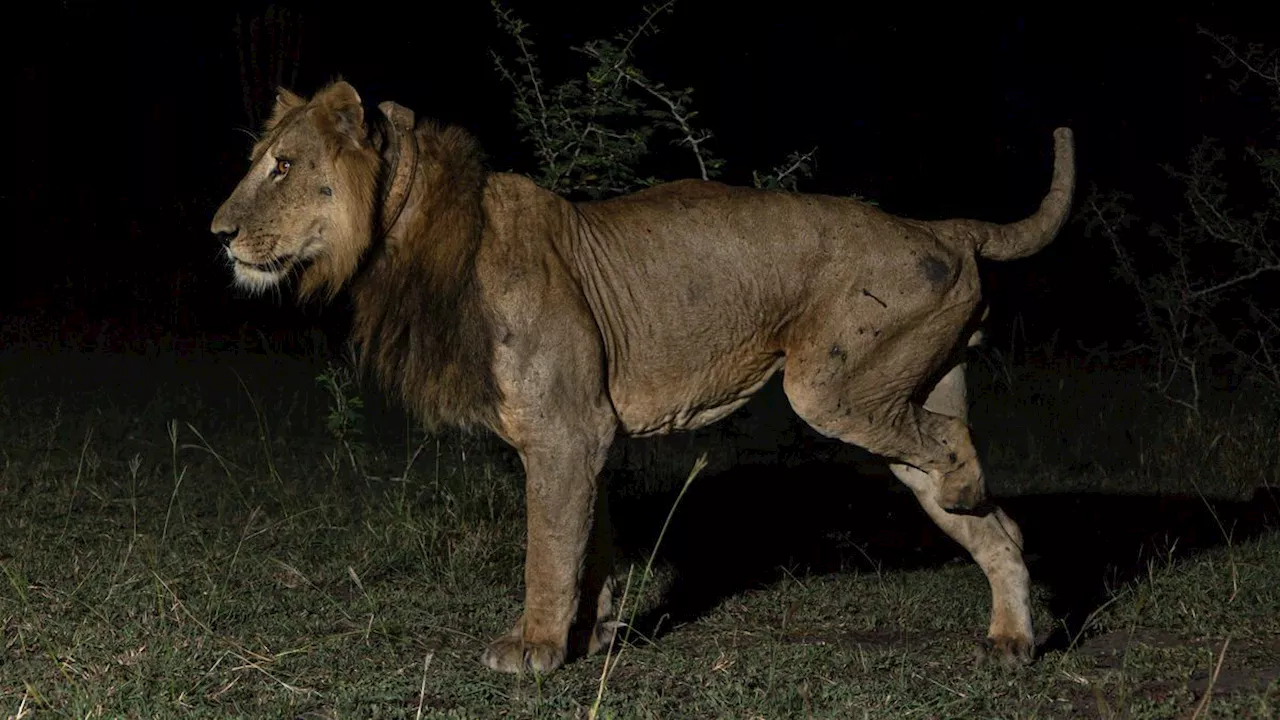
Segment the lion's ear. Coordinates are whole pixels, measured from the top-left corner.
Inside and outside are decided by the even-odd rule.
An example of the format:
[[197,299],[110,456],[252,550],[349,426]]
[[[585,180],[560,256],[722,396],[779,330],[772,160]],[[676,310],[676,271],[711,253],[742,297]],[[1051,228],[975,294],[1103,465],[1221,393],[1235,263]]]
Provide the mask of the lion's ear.
[[272,113],[266,122],[266,130],[269,131],[277,125],[288,112],[302,106],[307,102],[304,99],[285,88],[278,88]]
[[366,137],[366,130],[364,122],[364,110],[359,96],[354,87],[344,81],[339,81],[325,88],[317,97],[331,122],[335,131],[346,138],[356,147],[363,145]]

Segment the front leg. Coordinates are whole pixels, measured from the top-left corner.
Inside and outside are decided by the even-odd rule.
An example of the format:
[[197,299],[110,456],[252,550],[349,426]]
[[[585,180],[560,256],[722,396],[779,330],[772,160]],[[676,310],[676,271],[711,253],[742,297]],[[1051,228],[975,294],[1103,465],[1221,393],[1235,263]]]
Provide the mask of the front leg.
[[579,614],[579,606],[588,573],[587,547],[594,530],[598,475],[606,459],[613,432],[612,418],[583,427],[580,416],[567,427],[551,433],[544,424],[536,441],[526,443],[520,454],[526,470],[527,538],[525,610],[511,631],[489,645],[480,658],[490,669],[516,673],[527,669],[542,673],[550,672],[565,663],[570,630]]
[[[607,365],[600,329],[570,268],[557,262],[565,256],[551,246],[548,231],[572,232],[575,227],[550,228],[533,206],[519,199],[520,211],[493,213],[496,225],[486,227],[486,244],[477,257],[478,272],[484,286],[495,326],[494,375],[501,393],[496,431],[519,452],[526,474],[527,537],[524,610],[512,630],[486,647],[480,658],[488,668],[506,672],[551,672],[591,642],[580,642],[572,627],[580,617],[591,623],[595,614],[581,604],[595,605],[600,590],[594,563],[588,564],[588,547],[596,526],[595,508],[598,478],[618,426],[605,374]],[[502,216],[528,219],[527,226],[518,223],[503,225]],[[561,218],[571,226],[577,216],[571,213]]]

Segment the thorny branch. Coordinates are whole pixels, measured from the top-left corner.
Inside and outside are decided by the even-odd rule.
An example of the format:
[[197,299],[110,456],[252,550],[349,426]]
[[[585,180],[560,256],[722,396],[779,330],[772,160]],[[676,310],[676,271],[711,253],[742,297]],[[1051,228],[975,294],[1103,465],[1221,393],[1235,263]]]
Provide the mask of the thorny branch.
[[[1172,178],[1182,184],[1186,213],[1177,216],[1173,230],[1151,224],[1147,233],[1155,242],[1142,246],[1132,243],[1134,217],[1124,208],[1133,198],[1119,193],[1094,191],[1087,203],[1090,230],[1100,231],[1115,251],[1117,275],[1135,290],[1141,306],[1140,317],[1149,337],[1145,346],[1153,352],[1153,386],[1170,400],[1198,413],[1202,379],[1222,368],[1223,357],[1236,357],[1235,369],[1243,376],[1280,396],[1280,324],[1274,318],[1278,311],[1275,294],[1268,294],[1259,279],[1280,271],[1280,147],[1247,147],[1243,153],[1258,173],[1255,181],[1225,164],[1226,154],[1213,140],[1205,139],[1190,153],[1184,170],[1167,168]],[[1216,61],[1225,69],[1242,67],[1242,76],[1228,81],[1233,92],[1241,92],[1247,82],[1263,83],[1272,94],[1276,116],[1271,121],[1280,122],[1280,55],[1255,44],[1241,46],[1235,39],[1200,28],[1198,33],[1213,40]],[[1175,380],[1181,376],[1188,385],[1178,391]]]
[[[500,26],[514,39],[515,63],[525,69],[519,74],[510,69],[497,52],[491,52],[498,73],[513,87],[516,121],[534,149],[541,168],[536,181],[555,192],[580,193],[597,198],[630,191],[659,182],[656,178],[639,176],[639,162],[649,154],[649,139],[660,131],[672,131],[677,137],[672,144],[692,151],[700,178],[712,179],[724,163],[708,150],[713,132],[695,126],[696,111],[690,109],[691,89],[674,90],[647,77],[632,61],[637,43],[642,36],[658,32],[658,17],[672,12],[677,0],[644,6],[642,20],[629,31],[616,34],[612,40],[594,40],[572,49],[595,62],[585,75],[552,85],[543,80],[531,42],[525,33],[527,26],[496,0],[491,0]],[[811,174],[813,152],[789,157],[790,167],[757,178],[757,185],[764,181],[793,189],[797,177]]]

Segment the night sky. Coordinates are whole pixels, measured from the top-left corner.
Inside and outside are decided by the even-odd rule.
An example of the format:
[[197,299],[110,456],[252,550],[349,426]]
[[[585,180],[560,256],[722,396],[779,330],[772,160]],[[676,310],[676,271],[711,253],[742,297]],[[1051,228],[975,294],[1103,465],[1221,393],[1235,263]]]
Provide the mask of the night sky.
[[[641,43],[636,62],[655,80],[691,88],[702,125],[717,134],[711,149],[728,163],[722,179],[740,183],[782,161],[788,152],[819,146],[817,172],[801,189],[872,197],[892,212],[927,218],[962,216],[1009,222],[1033,211],[1048,186],[1052,128],[1066,124],[1076,130],[1080,201],[1093,183],[1131,192],[1157,214],[1177,194],[1158,164],[1179,161],[1205,132],[1239,144],[1262,126],[1242,120],[1261,99],[1232,96],[1197,25],[1275,46],[1280,32],[1264,18],[1208,9],[1184,15],[1050,5],[1030,12],[976,10],[968,3],[941,10],[884,4],[772,3],[748,13],[742,3],[686,1],[661,20],[662,32]],[[8,321],[55,307],[68,323],[126,317],[136,333],[210,334],[245,321],[306,325],[318,316],[275,298],[246,299],[230,289],[230,276],[207,225],[244,170],[250,144],[235,24],[266,12],[266,4],[48,2],[10,25],[5,49],[16,108],[6,191],[8,281],[0,290],[0,319]],[[492,67],[491,48],[509,56],[512,47],[486,1],[416,3],[417,11],[383,3],[283,5],[302,17],[295,90],[307,95],[338,75],[354,83],[369,107],[390,98],[424,115],[463,125],[478,136],[495,170],[531,171],[533,159],[519,139],[511,111],[511,92]],[[1062,331],[1088,342],[1106,331],[1093,327],[1118,315],[1108,307],[1111,255],[1076,223],[1039,257],[992,269],[988,283],[999,320],[1020,311],[1032,332]],[[586,67],[569,46],[624,30],[641,17],[639,4],[510,1],[508,5],[528,24],[549,81]],[[661,174],[672,180],[696,171],[689,157],[675,153]],[[1067,311],[1085,289],[1096,304]]]

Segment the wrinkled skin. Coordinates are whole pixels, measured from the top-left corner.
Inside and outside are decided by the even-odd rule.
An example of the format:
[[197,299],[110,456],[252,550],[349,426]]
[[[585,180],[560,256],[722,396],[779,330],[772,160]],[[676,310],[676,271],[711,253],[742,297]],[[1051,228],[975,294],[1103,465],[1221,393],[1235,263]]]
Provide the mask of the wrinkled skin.
[[[299,273],[302,295],[351,287],[358,335],[373,346],[376,370],[418,414],[445,422],[486,424],[517,450],[526,470],[528,539],[524,612],[509,633],[490,644],[481,660],[497,671],[552,671],[573,655],[597,650],[610,639],[609,537],[597,479],[614,437],[697,429],[728,415],[782,369],[786,395],[799,416],[820,432],[884,456],[930,517],[972,555],[990,581],[993,605],[987,643],[994,657],[1009,662],[1029,662],[1033,647],[1028,581],[1018,526],[987,498],[983,474],[967,429],[963,353],[983,313],[976,258],[1004,260],[1028,256],[1051,242],[1065,221],[1074,184],[1072,134],[1057,130],[1054,178],[1038,212],[1008,226],[965,220],[926,222],[898,218],[852,199],[761,191],[698,181],[675,182],[612,200],[573,205],[517,174],[485,173],[473,193],[460,181],[466,145],[431,123],[419,123],[407,146],[422,148],[411,164],[389,149],[395,129],[376,114],[366,117],[354,88],[340,81],[307,100],[285,93],[254,154],[249,172],[215,216],[212,230],[224,239],[238,285],[259,292]],[[441,318],[396,314],[397,303],[427,303],[403,292],[460,294],[452,284],[475,278],[476,300]],[[417,382],[431,371],[423,357],[483,373],[466,395],[446,396],[441,382]],[[482,329],[477,339],[428,353],[426,338],[449,346],[451,336],[425,334],[429,321]],[[454,274],[429,275],[453,245],[475,250]],[[478,410],[431,416],[433,407],[461,399]],[[402,213],[382,189],[409,187]],[[458,215],[472,202],[482,222]],[[400,321],[407,334],[390,334]]]

